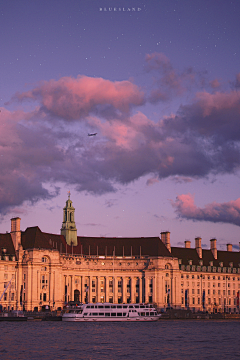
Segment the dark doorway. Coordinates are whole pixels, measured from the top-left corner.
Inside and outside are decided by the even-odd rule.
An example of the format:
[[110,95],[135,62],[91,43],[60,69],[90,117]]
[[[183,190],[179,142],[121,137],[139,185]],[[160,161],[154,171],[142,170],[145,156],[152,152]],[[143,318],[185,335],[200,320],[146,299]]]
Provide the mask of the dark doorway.
[[74,302],[79,302],[80,300],[80,291],[76,289],[75,291],[74,289]]

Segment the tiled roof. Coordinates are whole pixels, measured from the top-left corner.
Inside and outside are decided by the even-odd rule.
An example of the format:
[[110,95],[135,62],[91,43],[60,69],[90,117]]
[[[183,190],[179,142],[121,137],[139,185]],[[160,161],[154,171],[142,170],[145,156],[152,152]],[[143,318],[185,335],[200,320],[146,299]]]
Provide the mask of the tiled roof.
[[[23,232],[21,232],[21,240],[23,249],[31,249],[35,248],[44,249],[56,249],[63,253],[79,255],[88,255],[111,256],[115,250],[115,256],[141,256],[152,256],[175,257],[181,259],[181,263],[188,266],[191,259],[193,265],[200,265],[200,260],[202,260],[202,266],[209,266],[211,261],[217,268],[220,264],[224,267],[229,267],[231,262],[233,267],[240,267],[240,252],[226,251],[217,251],[217,259],[215,260],[211,250],[202,249],[202,259],[200,259],[195,248],[188,248],[172,247],[170,253],[159,237],[119,238],[95,237],[77,237],[78,242],[78,246],[71,246],[67,245],[64,236],[56,234],[44,233],[37,226],[28,228]],[[15,252],[10,233],[0,234],[0,256],[3,248],[7,249],[6,254],[11,255],[15,255]]]
[[25,232],[22,232],[22,245],[24,249],[36,248],[53,249],[58,249],[61,253],[89,255],[112,255],[114,251],[116,256],[138,256],[141,254],[143,256],[172,256],[159,238],[160,237],[138,238],[120,238],[86,237],[82,237],[78,236],[78,246],[71,246],[67,245],[64,236],[60,235],[45,233],[41,231],[38,227],[30,227],[32,228],[27,228]]
[[212,265],[216,267],[220,266],[220,263],[223,263],[223,267],[229,267],[229,263],[233,263],[233,267],[239,267],[240,261],[240,252],[226,251],[217,251],[217,259],[214,259],[213,255],[211,250],[208,250],[202,249],[202,258],[200,259],[196,250],[197,249],[191,248],[184,248],[172,247],[171,250],[172,255],[182,260],[182,264],[184,265],[188,265],[189,264],[189,260],[192,260],[192,265],[200,265],[199,261],[202,260],[203,266],[209,266],[211,261],[214,264]]
[[0,234],[0,255],[3,255],[3,249],[6,249],[6,255],[15,255],[15,251],[11,236],[10,232],[5,234]]
[[80,247],[80,253],[93,255],[112,255],[114,252],[116,256],[140,256],[140,254],[143,256],[164,256],[171,257],[171,255],[165,246],[159,238],[160,237],[138,238],[104,238],[82,237],[78,237],[78,247]]
[[35,248],[46,249],[56,249],[61,250],[61,245],[63,238],[63,236],[59,235],[44,233],[36,226],[37,227],[33,227],[27,228],[24,233],[23,231],[21,234],[21,238],[23,249],[31,249]]

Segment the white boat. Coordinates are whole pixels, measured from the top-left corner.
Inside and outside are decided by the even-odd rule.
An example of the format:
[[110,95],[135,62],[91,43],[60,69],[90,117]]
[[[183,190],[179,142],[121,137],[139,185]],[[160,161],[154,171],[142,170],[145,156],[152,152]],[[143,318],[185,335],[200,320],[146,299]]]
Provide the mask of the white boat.
[[123,304],[101,303],[88,303],[82,305],[81,308],[75,309],[71,309],[67,312],[62,315],[62,321],[75,322],[82,321],[88,322],[95,321],[93,322],[99,321],[103,322],[108,321],[157,321],[161,316],[161,314],[158,314],[156,310],[152,304]]

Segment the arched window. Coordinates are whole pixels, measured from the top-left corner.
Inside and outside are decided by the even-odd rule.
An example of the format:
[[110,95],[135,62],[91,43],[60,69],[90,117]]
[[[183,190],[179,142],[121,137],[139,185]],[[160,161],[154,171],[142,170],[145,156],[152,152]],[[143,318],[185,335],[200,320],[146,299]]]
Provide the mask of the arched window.
[[79,302],[80,300],[80,291],[76,289],[75,291],[74,289],[74,300],[75,302]]

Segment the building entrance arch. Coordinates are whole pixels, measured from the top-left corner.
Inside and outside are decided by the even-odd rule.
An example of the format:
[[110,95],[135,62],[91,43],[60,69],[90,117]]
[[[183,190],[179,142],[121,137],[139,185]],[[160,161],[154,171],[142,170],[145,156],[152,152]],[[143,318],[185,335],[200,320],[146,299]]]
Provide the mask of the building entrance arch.
[[74,292],[74,300],[75,302],[79,302],[80,300],[80,291],[77,289],[75,289]]

